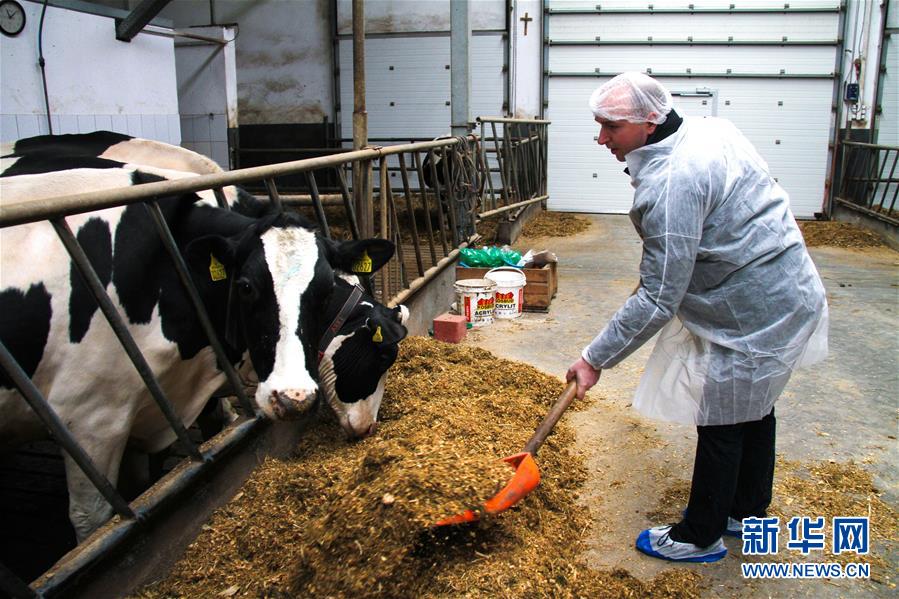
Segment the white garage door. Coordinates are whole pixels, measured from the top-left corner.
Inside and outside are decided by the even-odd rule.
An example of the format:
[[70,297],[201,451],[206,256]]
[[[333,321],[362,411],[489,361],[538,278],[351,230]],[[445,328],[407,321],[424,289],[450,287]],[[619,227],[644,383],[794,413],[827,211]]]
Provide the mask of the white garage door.
[[744,2],[740,4],[710,1],[691,4],[692,11],[682,2],[655,2],[652,8],[634,8],[635,3],[601,4],[571,1],[550,3],[546,118],[551,120],[549,143],[549,206],[555,210],[612,213],[628,212],[633,194],[623,168],[608,151],[596,145],[597,128],[586,104],[592,91],[617,73],[629,70],[649,72],[675,93],[675,105],[682,114],[693,116],[712,115],[730,119],[747,135],[770,166],[773,175],[790,194],[792,210],[797,217],[811,217],[823,207],[833,115],[832,107],[840,16],[839,2],[791,2],[786,9],[784,3]]
[[[450,86],[450,36],[446,34],[426,36],[392,36],[368,38],[365,45],[366,102],[369,138],[398,137],[432,138],[449,135],[451,127]],[[482,33],[471,36],[471,86],[470,111],[472,120],[478,116],[496,116],[504,113],[505,67],[505,40],[502,33]],[[352,139],[353,82],[352,39],[340,39],[340,69],[341,137]]]

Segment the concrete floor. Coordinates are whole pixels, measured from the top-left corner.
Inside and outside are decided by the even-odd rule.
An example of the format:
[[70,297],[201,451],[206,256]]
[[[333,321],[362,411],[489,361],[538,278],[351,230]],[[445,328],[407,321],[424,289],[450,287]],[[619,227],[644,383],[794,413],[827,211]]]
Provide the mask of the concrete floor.
[[[883,248],[864,250],[825,248],[810,251],[827,288],[831,319],[829,359],[795,374],[778,404],[778,455],[805,463],[829,459],[861,463],[874,474],[876,485],[894,507],[899,501],[897,426],[899,390],[899,253]],[[597,522],[588,534],[586,562],[598,568],[622,567],[641,577],[651,577],[671,564],[643,556],[632,548],[636,533],[654,523],[646,513],[657,507],[659,495],[689,483],[696,433],[691,427],[647,420],[628,406],[654,342],[649,343],[614,369],[606,371],[591,396],[597,400],[589,408],[566,415],[578,432],[578,443],[591,473],[580,500],[591,509]],[[560,377],[631,292],[637,281],[641,244],[626,216],[590,216],[593,226],[586,232],[572,237],[520,241],[516,247],[553,250],[559,257],[559,290],[548,314],[526,314],[515,321],[498,321],[486,328],[471,330],[465,343],[481,346],[503,357],[524,362]],[[744,581],[740,575],[741,549],[739,541],[728,539],[729,557],[715,565],[678,566],[698,568],[710,583],[707,597],[787,596],[894,596],[894,586],[861,581]],[[895,583],[896,550],[885,556],[894,567],[890,577]],[[789,561],[790,552],[780,552],[778,561]]]

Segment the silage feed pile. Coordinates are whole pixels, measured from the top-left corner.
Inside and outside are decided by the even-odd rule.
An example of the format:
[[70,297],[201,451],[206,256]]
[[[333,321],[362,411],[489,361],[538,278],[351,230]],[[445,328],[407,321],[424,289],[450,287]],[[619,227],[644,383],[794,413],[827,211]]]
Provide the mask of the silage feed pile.
[[[566,213],[549,211],[541,211],[523,226],[521,235],[526,238],[561,237],[566,237],[578,234],[588,229],[591,223],[586,217]],[[481,235],[485,242],[492,242],[495,238],[499,220],[506,217],[501,215],[481,220],[477,225],[477,233]]]
[[166,579],[139,591],[140,597],[525,597],[698,597],[700,576],[691,570],[670,570],[645,583],[620,570],[600,572],[581,565],[582,537],[592,521],[587,509],[577,503],[577,492],[586,476],[583,458],[574,451],[574,435],[563,419],[537,455],[543,476],[542,484],[516,508],[474,524],[436,529],[429,526],[435,519],[483,503],[513,472],[498,459],[519,451],[564,387],[561,381],[522,364],[500,359],[483,350],[413,337],[402,342],[400,356],[390,373],[377,434],[358,443],[346,443],[336,425],[325,421],[309,432],[289,460],[266,460],[232,501],[218,510]]
[[542,237],[568,237],[582,232],[590,228],[590,220],[584,217],[566,213],[559,212],[543,211],[523,226],[522,235],[529,238]]
[[861,226],[849,223],[836,221],[802,221],[798,223],[807,247],[821,247],[825,246],[847,248],[866,248],[884,246],[883,240],[878,234]]

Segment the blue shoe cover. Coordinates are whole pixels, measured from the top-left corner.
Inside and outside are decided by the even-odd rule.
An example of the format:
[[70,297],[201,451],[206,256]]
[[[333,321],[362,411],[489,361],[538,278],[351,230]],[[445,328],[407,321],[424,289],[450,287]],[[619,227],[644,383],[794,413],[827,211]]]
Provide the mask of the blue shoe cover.
[[689,543],[673,541],[668,537],[672,526],[661,526],[652,528],[642,531],[636,540],[635,546],[638,550],[647,555],[661,559],[679,562],[697,562],[701,563],[718,561],[726,556],[727,550],[720,538],[709,547],[701,548]]

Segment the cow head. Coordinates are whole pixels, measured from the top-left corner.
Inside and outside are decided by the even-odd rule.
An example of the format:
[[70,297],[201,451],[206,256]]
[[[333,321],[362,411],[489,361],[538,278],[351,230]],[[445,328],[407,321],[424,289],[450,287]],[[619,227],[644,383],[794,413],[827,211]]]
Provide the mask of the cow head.
[[267,416],[277,419],[295,419],[315,405],[318,386],[312,374],[316,372],[316,341],[319,328],[320,311],[327,303],[333,288],[334,276],[319,240],[312,228],[292,214],[277,214],[258,219],[251,227],[231,236],[209,235],[195,240],[187,248],[194,264],[204,264],[211,269],[220,268],[219,284],[227,282],[227,301],[225,336],[228,345],[239,350],[247,348],[259,381],[255,397],[258,406]]
[[[399,342],[408,334],[405,325],[410,314],[404,305],[391,309],[377,302],[369,294],[363,294],[322,354],[319,366],[320,384],[326,401],[335,414],[342,428],[350,438],[361,437],[372,433],[376,429],[378,412],[384,392],[387,372],[397,358]],[[337,278],[333,296],[326,314],[329,321],[346,303],[354,286]]]
[[407,334],[405,326],[409,313],[405,306],[389,309],[372,298],[371,276],[386,264],[394,253],[394,244],[381,238],[341,242],[323,241],[330,264],[336,269],[334,291],[322,322],[324,327],[329,327],[351,296],[354,287],[360,287],[364,292],[330,339],[326,333],[319,366],[319,375],[324,398],[335,414],[347,435],[352,438],[368,435],[375,430],[378,412],[383,394],[387,371],[393,364],[397,356],[399,343]]

